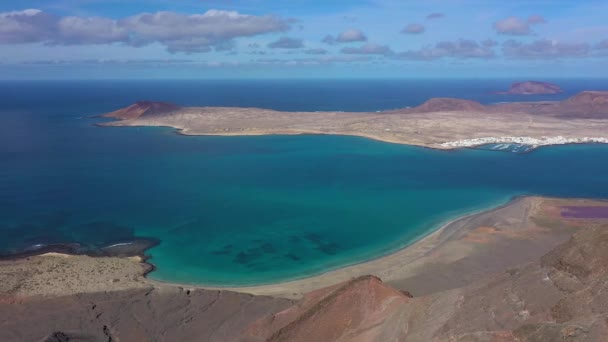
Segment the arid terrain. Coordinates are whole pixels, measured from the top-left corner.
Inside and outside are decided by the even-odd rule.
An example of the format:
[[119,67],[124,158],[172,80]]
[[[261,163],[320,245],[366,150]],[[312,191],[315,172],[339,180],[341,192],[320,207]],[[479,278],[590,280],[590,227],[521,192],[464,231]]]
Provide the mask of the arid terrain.
[[428,237],[391,256],[312,278],[305,281],[253,288],[225,289],[206,289],[154,282],[143,277],[150,267],[139,258],[72,256],[60,254],[48,254],[0,262],[0,340],[7,341],[407,341],[599,341],[608,334],[608,202],[587,200],[524,197],[516,199],[506,206],[453,221]]
[[455,148],[459,141],[482,138],[493,138],[493,142],[512,142],[500,137],[551,138],[558,137],[566,143],[574,140],[580,142],[595,142],[608,138],[608,92],[586,91],[560,102],[532,102],[485,105],[469,100],[442,98],[431,99],[416,107],[375,113],[323,112],[284,112],[254,108],[204,107],[179,107],[173,104],[143,101],[103,116],[119,120],[100,124],[104,126],[164,126],[176,128],[180,133],[190,135],[257,135],[280,134],[330,134],[360,136],[388,142],[444,149]]

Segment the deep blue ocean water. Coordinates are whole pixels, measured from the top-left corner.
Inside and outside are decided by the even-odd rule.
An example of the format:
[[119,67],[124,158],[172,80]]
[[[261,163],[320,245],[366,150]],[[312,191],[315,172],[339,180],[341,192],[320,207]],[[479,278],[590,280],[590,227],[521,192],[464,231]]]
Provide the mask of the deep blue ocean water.
[[561,99],[585,89],[608,89],[607,80],[557,80],[567,91],[556,97],[524,97],[495,95],[490,92],[507,88],[510,80],[442,81],[142,81],[0,82],[0,254],[12,253],[37,244],[78,242],[94,248],[143,236],[158,238],[162,243],[148,251],[158,269],[150,275],[161,280],[196,283],[232,285],[263,283],[310,275],[382,255],[405,245],[455,216],[505,203],[510,197],[523,194],[608,198],[608,145],[588,145],[547,147],[523,154],[467,149],[447,152],[379,142],[362,138],[338,136],[184,137],[164,128],[103,128],[92,125],[99,120],[86,117],[123,107],[141,99],[169,101],[184,105],[252,106],[285,110],[325,110],[372,111],[414,106],[431,97],[444,96],[468,98],[487,103],[507,101]]

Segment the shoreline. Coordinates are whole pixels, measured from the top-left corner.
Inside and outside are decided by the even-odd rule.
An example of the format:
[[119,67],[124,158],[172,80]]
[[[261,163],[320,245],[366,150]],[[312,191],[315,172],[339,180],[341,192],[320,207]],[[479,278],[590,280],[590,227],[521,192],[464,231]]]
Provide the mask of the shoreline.
[[[528,153],[543,147],[577,145],[608,145],[608,138],[600,137],[565,138],[562,136],[542,136],[537,138],[526,136],[494,137],[488,137],[472,138],[428,144],[423,142],[414,142],[388,138],[375,135],[357,132],[353,133],[327,132],[317,131],[312,130],[308,131],[302,130],[287,132],[289,131],[271,132],[253,132],[225,133],[219,132],[207,133],[190,133],[187,128],[177,126],[167,125],[124,124],[124,120],[104,122],[92,124],[98,127],[110,127],[149,128],[153,127],[158,128],[164,128],[172,130],[175,134],[186,137],[195,137],[199,136],[208,137],[245,137],[268,136],[338,136],[362,138],[384,143],[425,148],[438,151],[456,151],[466,149],[476,149],[479,147],[490,144],[519,144],[530,146]],[[519,142],[523,140],[533,140],[537,143],[528,144]],[[545,142],[542,140],[554,140],[563,138],[563,142],[556,141],[550,142]]]
[[[105,263],[117,263],[124,266],[130,280],[118,289],[145,287],[163,289],[227,291],[253,295],[292,299],[297,299],[310,292],[363,276],[372,275],[396,288],[411,291],[416,296],[458,287],[468,283],[476,276],[504,270],[541,255],[570,238],[576,225],[554,226],[543,224],[539,228],[528,220],[535,217],[549,217],[545,208],[559,208],[563,205],[600,205],[608,208],[608,199],[566,198],[540,197],[533,195],[518,195],[512,197],[503,204],[462,214],[443,222],[414,241],[392,252],[357,263],[329,270],[319,274],[280,282],[246,286],[217,286],[166,281],[152,279],[148,275],[157,268],[142,251],[140,255],[120,256],[71,254],[40,249],[39,253],[21,257],[15,256],[1,260],[6,263],[21,264],[32,257],[45,259],[54,256],[69,255],[90,264],[95,260]],[[96,290],[115,291],[115,285],[94,284]],[[460,260],[468,260],[464,273],[452,273],[463,266],[455,266]]]
[[[414,239],[409,243],[390,252],[362,261],[338,267],[312,275],[276,282],[262,284],[237,286],[231,285],[226,286],[183,283],[159,280],[146,276],[146,280],[154,284],[194,289],[217,290],[223,290],[246,293],[254,295],[263,295],[290,298],[298,298],[305,293],[346,281],[364,275],[376,275],[384,282],[395,280],[390,277],[378,275],[398,266],[404,266],[421,258],[446,242],[466,226],[458,223],[464,223],[481,215],[487,215],[516,204],[527,199],[537,198],[537,195],[514,195],[501,204],[465,213],[436,225],[435,229],[431,229]],[[285,289],[298,289],[297,294]],[[388,261],[391,265],[381,265]]]
[[[135,258],[145,268],[142,276],[148,284],[180,288],[231,291],[251,294],[290,298],[298,298],[303,294],[324,287],[333,285],[360,276],[370,274],[376,275],[390,268],[410,263],[424,256],[427,252],[420,254],[416,251],[425,249],[430,244],[435,244],[431,250],[440,246],[461,229],[465,226],[458,226],[459,222],[467,221],[481,215],[489,214],[528,198],[537,197],[532,195],[517,195],[511,197],[497,206],[491,205],[484,209],[474,210],[454,217],[446,221],[442,220],[438,223],[408,243],[391,251],[362,261],[333,268],[316,274],[275,282],[251,285],[215,285],[184,283],[160,280],[149,277],[151,273],[158,268],[151,260],[146,251],[156,246],[160,241],[153,239],[144,238],[128,242],[113,243],[98,250],[92,251],[78,251],[79,244],[50,244],[34,250],[21,252],[14,254],[0,256],[0,261],[15,261],[38,256],[54,255],[59,256],[85,256],[95,258]],[[107,253],[103,249],[114,247],[136,247],[124,253]],[[390,266],[380,266],[388,259]],[[393,279],[379,276],[384,281],[389,281]],[[297,294],[291,290],[297,288]],[[440,241],[432,241],[438,237]],[[139,246],[143,242],[148,244]]]
[[10,254],[4,254],[0,255],[0,261],[9,261],[22,259],[51,253],[76,256],[101,257],[138,257],[145,261],[150,257],[144,253],[148,250],[158,245],[161,241],[157,238],[141,237],[137,237],[132,240],[126,241],[113,242],[105,246],[95,249],[85,249],[80,243],[62,243],[40,244],[31,247],[39,246],[40,247],[26,249]]
[[229,290],[240,292],[239,289],[258,289],[277,286],[299,282],[305,282],[308,280],[328,276],[346,269],[355,268],[367,264],[372,264],[383,259],[390,257],[418,244],[435,234],[441,234],[453,224],[482,215],[491,213],[514,204],[526,198],[539,197],[535,195],[516,195],[510,197],[504,201],[498,201],[503,204],[493,205],[488,205],[485,209],[473,210],[454,216],[450,219],[444,220],[439,219],[437,224],[431,225],[431,228],[420,234],[407,243],[390,251],[371,258],[337,267],[326,270],[312,275],[299,277],[276,282],[263,283],[251,285],[226,285],[198,284],[184,283],[160,280],[147,277],[150,281],[157,283],[178,286],[191,286],[194,288],[208,289]]
[[[171,126],[114,126],[100,125],[100,127],[163,127],[173,129],[176,134],[187,137],[205,136],[212,137],[220,136],[223,137],[244,137],[267,136],[305,136],[309,135],[326,136],[337,136],[362,138],[384,143],[416,147],[440,151],[455,151],[467,149],[477,149],[482,146],[490,144],[520,144],[511,140],[500,140],[500,138],[490,137],[466,139],[441,143],[431,144],[405,142],[397,140],[393,140],[366,134],[351,134],[328,132],[307,132],[281,133],[225,134],[226,133],[208,134],[190,134],[186,132],[184,128],[179,128]],[[528,153],[543,147],[577,145],[608,145],[608,138],[598,137],[589,137],[588,140],[580,139],[568,139],[568,141],[536,144],[521,144],[522,145],[530,146]],[[483,139],[483,142],[468,144],[469,140]],[[505,137],[511,139],[515,138],[520,139],[537,139],[535,138],[520,136],[522,137]],[[556,136],[548,138],[560,138],[560,136]],[[464,144],[460,145],[463,141]]]
[[[309,135],[334,136],[357,137],[385,143],[426,148],[441,151],[455,151],[470,148],[476,148],[490,144],[519,144],[532,147],[530,152],[539,148],[544,147],[568,145],[587,145],[608,144],[608,138],[600,137],[566,138],[560,136],[544,136],[537,138],[523,136],[501,137],[488,137],[464,139],[431,144],[407,142],[394,139],[389,139],[368,134],[360,133],[355,133],[351,134],[335,132],[299,131],[291,133],[282,132],[274,133],[253,133],[249,134],[241,133],[234,134],[224,133],[207,133],[203,134],[193,133],[188,133],[186,128],[170,126],[118,126],[98,125],[101,127],[163,127],[174,129],[176,134],[188,137],[197,136],[202,136],[243,137],[266,136],[304,136]],[[555,139],[563,139],[563,142],[547,142],[543,140],[553,140]],[[520,141],[532,140],[536,143],[527,143]]]
[[605,132],[608,127],[608,91],[582,91],[566,99],[541,105],[533,102],[513,102],[487,105],[469,100],[453,98],[431,98],[416,107],[371,112],[323,111],[288,111],[249,107],[211,106],[180,106],[167,102],[141,101],[108,113],[97,115],[103,118],[116,120],[97,123],[98,126],[113,127],[127,126],[136,127],[171,127],[182,135],[235,136],[286,135],[312,134],[358,136],[389,143],[420,146],[440,150],[479,146],[491,143],[518,143],[535,147],[540,146],[576,143],[608,143],[608,137]]
[[[444,253],[448,250],[452,250],[455,245],[462,243],[461,238],[471,233],[475,233],[478,228],[483,228],[486,220],[510,216],[509,212],[514,210],[518,213],[514,216],[526,222],[530,213],[536,211],[538,206],[548,202],[591,202],[607,204],[608,198],[590,198],[546,197],[530,194],[512,196],[504,203],[457,216],[438,225],[436,229],[430,230],[409,244],[389,253],[368,260],[334,269],[315,275],[281,282],[250,286],[215,286],[193,285],[147,279],[154,284],[177,286],[185,288],[242,292],[254,295],[261,295],[288,298],[298,298],[307,293],[366,275],[376,276],[386,283],[401,283],[405,279],[411,276],[415,277],[419,275],[421,268],[426,269],[430,261],[438,261],[434,252]],[[511,227],[506,230],[514,230],[513,236],[540,233],[539,241],[533,242],[543,248],[550,246],[557,241],[561,244],[571,236],[572,231],[556,229],[546,241],[542,231],[537,231],[532,227]],[[469,251],[454,253],[466,258],[471,256],[473,260],[482,256]],[[540,253],[539,258],[545,251],[540,249],[524,252],[524,255]],[[411,290],[411,284],[396,287]],[[447,259],[454,257],[451,253],[447,253]],[[510,251],[511,245],[507,243],[505,247]],[[526,232],[517,232],[523,228]]]
[[121,124],[116,124],[124,121],[115,120],[104,123],[94,123],[93,125],[98,127],[127,128],[164,128],[172,130],[175,134],[186,137],[247,137],[270,136],[333,136],[354,137],[372,140],[379,142],[400,145],[411,146],[442,151],[453,151],[465,148],[463,147],[445,147],[438,145],[430,145],[422,143],[414,143],[397,140],[393,140],[368,134],[351,134],[335,132],[309,131],[287,131],[275,132],[223,133],[219,132],[209,133],[189,133],[187,128],[177,126],[165,125],[149,125],[137,124],[133,125]]
[[522,136],[511,136],[509,137],[490,137],[460,140],[442,143],[441,145],[445,147],[462,148],[468,148],[477,147],[489,144],[506,144],[504,145],[515,144],[529,146],[533,149],[543,146],[578,144],[608,144],[608,139],[601,137],[566,138],[562,136],[557,136],[551,137],[547,136],[543,136],[539,138],[526,137]]

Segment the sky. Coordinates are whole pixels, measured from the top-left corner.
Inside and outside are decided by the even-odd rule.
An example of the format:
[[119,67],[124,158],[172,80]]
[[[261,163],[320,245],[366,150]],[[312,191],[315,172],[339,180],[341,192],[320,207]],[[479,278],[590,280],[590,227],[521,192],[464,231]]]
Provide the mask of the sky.
[[347,0],[21,0],[0,2],[0,79],[179,79],[184,78],[207,79],[272,78],[487,78],[498,77],[515,78],[608,77],[608,1],[583,0]]

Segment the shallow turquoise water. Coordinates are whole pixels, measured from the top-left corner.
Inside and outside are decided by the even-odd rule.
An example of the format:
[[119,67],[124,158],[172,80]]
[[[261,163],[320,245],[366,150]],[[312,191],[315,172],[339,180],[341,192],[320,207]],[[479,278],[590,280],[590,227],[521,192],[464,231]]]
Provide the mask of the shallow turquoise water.
[[513,196],[524,194],[608,198],[608,145],[592,145],[548,147],[524,154],[476,150],[441,151],[384,143],[361,138],[336,136],[197,137],[183,137],[161,128],[103,128],[92,126],[93,120],[79,117],[116,104],[86,104],[71,106],[64,104],[53,109],[19,108],[1,112],[0,162],[0,252],[9,253],[40,243],[79,242],[94,248],[139,237],[153,237],[161,240],[160,245],[148,251],[158,268],[151,276],[156,279],[181,282],[229,285],[265,283],[305,276],[376,257],[403,246],[455,216],[501,204]]

